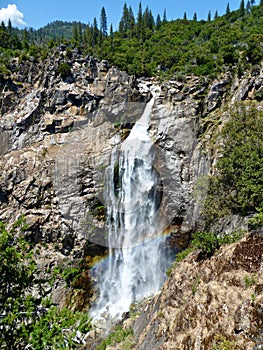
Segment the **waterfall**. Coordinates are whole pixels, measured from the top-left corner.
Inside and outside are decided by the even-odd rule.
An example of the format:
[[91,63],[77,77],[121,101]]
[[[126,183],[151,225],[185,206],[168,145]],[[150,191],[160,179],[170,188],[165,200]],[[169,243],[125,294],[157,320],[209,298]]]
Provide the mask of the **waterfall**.
[[106,267],[96,276],[100,294],[98,302],[91,309],[91,315],[95,318],[106,313],[113,318],[121,317],[123,313],[129,311],[129,307],[133,302],[154,294],[161,288],[166,276],[165,271],[167,267],[163,251],[165,238],[158,231],[158,225],[159,217],[158,208],[161,198],[161,178],[154,166],[154,145],[148,131],[150,118],[154,102],[155,95],[146,106],[142,116],[135,124],[128,137],[123,143],[120,150],[114,149],[112,153],[111,163],[106,172],[106,184],[105,195],[107,199],[107,221],[109,245],[109,256],[106,262]]

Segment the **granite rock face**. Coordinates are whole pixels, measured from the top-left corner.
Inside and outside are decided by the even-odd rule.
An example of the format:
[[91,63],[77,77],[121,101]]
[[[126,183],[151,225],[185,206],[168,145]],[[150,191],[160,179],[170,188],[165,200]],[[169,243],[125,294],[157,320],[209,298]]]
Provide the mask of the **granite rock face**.
[[238,243],[222,247],[210,260],[200,260],[197,252],[191,254],[176,266],[166,282],[160,295],[155,297],[133,324],[135,349],[141,350],[148,349],[156,349],[208,350],[214,347],[234,349],[247,350],[260,349],[263,343],[263,321],[262,312],[263,300],[262,296],[263,238],[262,232],[255,232],[246,236]]
[[[217,121],[228,117],[220,114],[220,108],[228,106],[236,101],[254,98],[263,87],[263,76],[261,71],[237,79],[228,74],[209,84],[206,80],[195,77],[186,77],[184,82],[173,80],[160,84],[154,79],[138,79],[110,66],[107,61],[99,61],[89,56],[83,57],[76,48],[69,58],[64,46],[52,53],[44,62],[13,62],[10,68],[12,81],[1,93],[0,142],[0,220],[10,223],[23,213],[29,225],[26,238],[36,243],[48,245],[51,254],[44,254],[47,264],[56,265],[56,259],[67,261],[106,253],[104,248],[97,248],[104,242],[105,206],[103,194],[105,169],[109,163],[113,149],[119,147],[151,98],[151,88],[155,86],[160,92],[156,98],[149,129],[156,152],[155,166],[162,179],[162,202],[160,208],[166,221],[165,231],[170,234],[178,248],[186,246],[190,235],[199,224],[199,204],[195,201],[194,188],[199,178],[213,172],[217,151],[210,138],[218,125]],[[60,77],[59,68],[62,63],[66,63],[71,67],[68,76]]]

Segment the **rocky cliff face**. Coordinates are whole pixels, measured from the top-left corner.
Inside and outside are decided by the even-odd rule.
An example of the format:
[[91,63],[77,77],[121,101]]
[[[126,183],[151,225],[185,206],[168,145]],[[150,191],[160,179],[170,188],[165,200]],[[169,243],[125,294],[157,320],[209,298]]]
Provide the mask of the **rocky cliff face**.
[[[110,160],[112,149],[120,144],[142,112],[147,101],[151,98],[150,89],[151,85],[158,85],[161,92],[156,100],[150,127],[150,131],[156,147],[156,168],[163,181],[163,195],[160,209],[166,219],[166,231],[170,233],[177,247],[181,248],[187,244],[190,234],[199,224],[199,207],[193,196],[195,185],[199,177],[213,172],[213,165],[218,155],[212,139],[213,133],[228,115],[220,110],[236,101],[254,98],[263,85],[263,77],[260,66],[240,79],[226,74],[211,84],[201,78],[187,77],[183,82],[174,80],[160,84],[153,79],[138,79],[107,65],[106,61],[100,62],[91,57],[83,57],[76,49],[69,58],[66,47],[62,47],[43,62],[13,62],[11,66],[12,76],[1,94],[0,143],[1,156],[0,191],[0,219],[7,223],[14,221],[19,215],[24,214],[29,225],[26,238],[41,245],[39,263],[46,267],[53,267],[60,261],[70,261],[83,257],[92,257],[105,253],[104,242],[104,171]],[[70,72],[62,79],[59,68],[64,62],[70,66]],[[60,283],[55,299],[61,295]]]
[[[211,259],[201,260],[198,251],[194,252],[177,265],[167,280],[160,294],[153,299],[135,321],[127,320],[125,324],[134,328],[134,349],[142,350],[147,349],[158,350],[162,349],[199,350],[222,349],[259,350],[263,345],[263,303],[262,288],[263,284],[262,273],[263,259],[262,255],[263,247],[263,239],[262,232],[255,232],[246,236],[238,243],[222,247]],[[122,349],[121,345],[116,349]]]

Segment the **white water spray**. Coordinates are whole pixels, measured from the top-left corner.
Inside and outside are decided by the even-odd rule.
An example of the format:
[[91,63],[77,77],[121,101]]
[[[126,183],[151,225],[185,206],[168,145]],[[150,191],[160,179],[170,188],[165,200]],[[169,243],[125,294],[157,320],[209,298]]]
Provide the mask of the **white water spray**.
[[160,176],[154,167],[154,145],[148,132],[150,118],[155,98],[154,96],[147,105],[142,116],[136,123],[127,139],[123,143],[120,151],[114,150],[112,155],[111,164],[107,169],[106,178],[106,188],[105,195],[107,199],[107,224],[109,231],[109,256],[106,267],[97,277],[100,296],[98,302],[91,309],[91,316],[96,318],[106,314],[114,318],[121,317],[123,313],[129,311],[130,305],[134,302],[157,292],[161,287],[165,279],[167,263],[163,254],[164,237],[158,234],[159,216],[158,207],[160,200]]

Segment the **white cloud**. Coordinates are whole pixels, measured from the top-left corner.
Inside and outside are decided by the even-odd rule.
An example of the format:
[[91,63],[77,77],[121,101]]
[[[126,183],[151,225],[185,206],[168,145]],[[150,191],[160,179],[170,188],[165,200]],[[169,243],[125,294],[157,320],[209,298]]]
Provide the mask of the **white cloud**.
[[24,14],[18,10],[17,6],[14,4],[8,4],[7,8],[1,8],[0,11],[0,22],[3,21],[7,24],[9,19],[10,19],[13,26],[22,26],[26,24],[23,20]]

